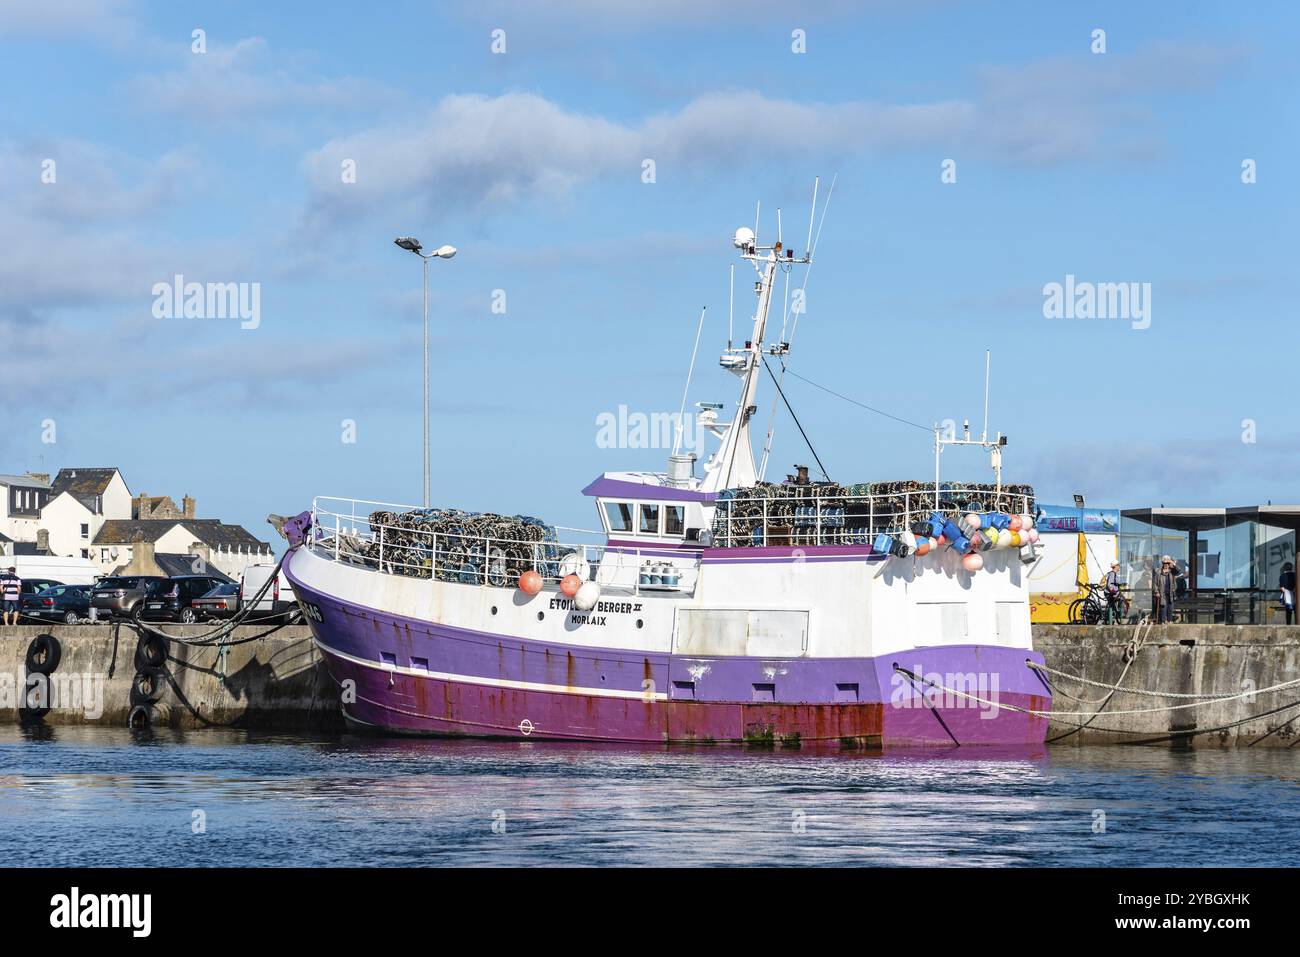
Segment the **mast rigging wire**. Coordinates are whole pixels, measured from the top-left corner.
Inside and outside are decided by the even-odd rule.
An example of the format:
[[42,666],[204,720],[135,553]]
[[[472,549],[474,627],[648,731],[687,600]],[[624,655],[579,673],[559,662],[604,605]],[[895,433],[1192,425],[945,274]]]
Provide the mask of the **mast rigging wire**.
[[815,460],[825,479],[830,482],[829,476],[798,418],[792,408],[781,387],[780,383],[767,361],[766,357],[762,357],[764,366],[775,385],[779,394]]
[[831,395],[871,412],[878,414],[893,420],[919,429],[928,433],[933,432],[933,428],[911,421],[876,408],[851,398],[828,388],[785,368],[783,371],[800,380]]

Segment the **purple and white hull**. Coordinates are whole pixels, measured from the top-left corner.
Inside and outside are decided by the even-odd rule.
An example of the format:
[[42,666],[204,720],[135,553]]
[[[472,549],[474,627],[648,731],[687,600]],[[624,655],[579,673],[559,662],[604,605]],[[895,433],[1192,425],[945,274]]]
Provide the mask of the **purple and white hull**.
[[[341,596],[312,580],[323,560],[299,548],[284,566],[332,676],[339,683],[343,712],[352,723],[390,733],[640,743],[742,743],[784,746],[828,744],[853,748],[1041,745],[1047,718],[1029,713],[1050,711],[1050,691],[1026,660],[1043,661],[1040,655],[1017,648],[974,645],[910,648],[872,657],[796,657],[700,656],[523,638],[388,612]],[[491,589],[500,603],[520,601],[514,589]],[[545,592],[532,600],[546,616],[554,598]],[[480,586],[442,585],[444,589],[480,590]]]

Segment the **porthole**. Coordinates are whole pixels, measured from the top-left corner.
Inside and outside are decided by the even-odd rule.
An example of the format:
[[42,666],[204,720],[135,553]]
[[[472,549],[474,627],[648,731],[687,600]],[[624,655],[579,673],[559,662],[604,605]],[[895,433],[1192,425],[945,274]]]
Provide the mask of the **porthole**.
[[644,624],[643,619],[637,619],[635,623],[637,629],[642,629]]
[[490,610],[492,615],[494,616],[498,614],[498,609],[496,605],[492,606]]
[[540,621],[544,620],[544,612],[540,611],[537,614],[537,620]]

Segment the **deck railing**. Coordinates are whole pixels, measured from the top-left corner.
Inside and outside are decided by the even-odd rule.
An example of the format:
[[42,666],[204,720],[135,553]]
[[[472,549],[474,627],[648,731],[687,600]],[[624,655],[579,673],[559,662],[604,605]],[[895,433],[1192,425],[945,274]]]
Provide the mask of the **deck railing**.
[[[645,576],[643,566],[648,562],[663,565],[662,549],[646,549],[624,546],[610,547],[598,542],[535,540],[502,535],[424,532],[405,526],[371,522],[370,513],[418,511],[418,507],[363,500],[317,497],[313,502],[310,547],[314,553],[334,561],[402,576],[498,587],[516,587],[521,573],[531,570],[541,574],[544,584],[555,586],[569,573],[599,584],[602,589],[634,594],[644,591],[693,592],[698,575],[698,560],[685,556],[673,558],[675,585],[661,584],[665,576]],[[602,537],[604,532],[555,526],[557,533]]]
[[946,513],[976,511],[1033,512],[1033,497],[1023,493],[941,485],[937,509],[934,487],[868,494],[822,494],[817,485],[782,484],[742,490],[735,498],[718,498],[711,531],[713,546],[730,547],[756,546],[871,545],[880,534],[898,537],[915,522],[929,517],[935,510]]

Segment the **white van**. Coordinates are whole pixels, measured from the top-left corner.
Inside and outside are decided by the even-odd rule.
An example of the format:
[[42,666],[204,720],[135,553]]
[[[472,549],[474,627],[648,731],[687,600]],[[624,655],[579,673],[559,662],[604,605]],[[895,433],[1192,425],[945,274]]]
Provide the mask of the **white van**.
[[[250,618],[265,620],[278,616],[287,622],[293,622],[301,616],[292,587],[282,571],[250,612]],[[241,578],[239,594],[239,610],[241,614],[263,586],[275,571],[276,566],[269,564],[250,564],[244,568]]]
[[0,566],[6,568],[12,565],[16,568],[18,576],[23,579],[50,580],[65,584],[90,585],[94,583],[99,574],[97,567],[88,560],[83,558],[48,556],[24,556],[0,557]]

